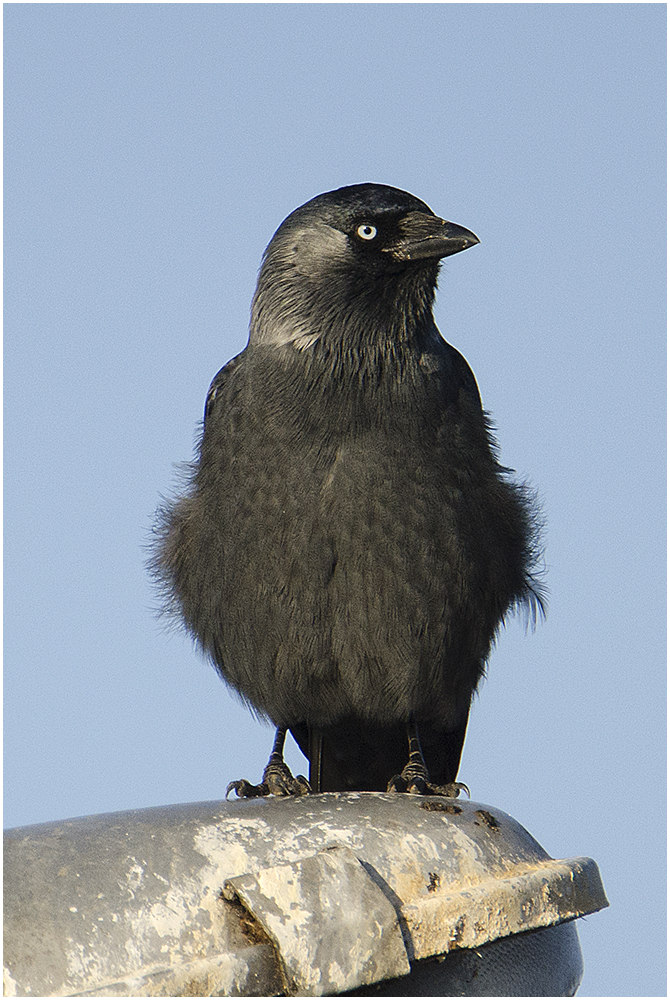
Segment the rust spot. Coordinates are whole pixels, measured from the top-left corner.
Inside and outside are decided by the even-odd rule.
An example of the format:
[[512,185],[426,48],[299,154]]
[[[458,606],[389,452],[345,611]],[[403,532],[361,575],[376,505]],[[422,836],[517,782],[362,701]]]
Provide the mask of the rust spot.
[[489,828],[493,830],[498,830],[500,827],[500,823],[491,813],[486,810],[477,810],[476,815],[480,817]]
[[228,908],[232,909],[239,920],[241,929],[244,936],[252,945],[267,943],[269,940],[267,935],[259,923],[240,901],[239,897],[227,898],[222,889],[219,894],[220,898],[225,900]]
[[428,811],[444,812],[455,815],[462,813],[462,808],[454,803],[441,801],[434,799],[428,799],[420,803],[420,807]]
[[430,872],[428,873],[429,881],[427,888],[427,892],[432,892],[436,891],[439,887],[440,883],[440,877],[438,873]]
[[449,940],[451,944],[458,944],[462,938],[465,928],[465,917],[461,916],[454,927],[453,931],[450,936]]

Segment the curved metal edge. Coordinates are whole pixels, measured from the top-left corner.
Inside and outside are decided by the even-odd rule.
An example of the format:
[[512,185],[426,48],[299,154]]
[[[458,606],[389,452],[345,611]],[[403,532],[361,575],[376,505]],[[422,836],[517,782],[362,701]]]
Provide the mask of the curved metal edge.
[[471,949],[504,937],[576,919],[609,906],[596,862],[589,858],[575,858],[527,866],[512,877],[493,878],[457,892],[438,892],[411,903],[403,903],[402,910],[413,944],[414,958],[422,959],[459,948]]

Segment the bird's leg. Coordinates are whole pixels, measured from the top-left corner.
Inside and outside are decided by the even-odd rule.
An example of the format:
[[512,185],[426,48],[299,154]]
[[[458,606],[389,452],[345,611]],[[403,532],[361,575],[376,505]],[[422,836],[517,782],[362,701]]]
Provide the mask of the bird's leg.
[[267,786],[271,794],[280,796],[309,794],[311,790],[309,783],[302,774],[294,778],[283,758],[283,751],[287,731],[287,727],[277,727],[276,734],[272,752],[263,774],[262,784]]
[[293,776],[283,758],[283,750],[287,731],[286,727],[277,727],[273,748],[267,765],[264,770],[261,784],[253,785],[244,779],[231,782],[228,786],[226,792],[226,798],[234,789],[238,797],[250,798],[271,795],[281,796],[302,795],[310,794],[311,790],[309,783],[303,775]]
[[427,795],[440,795],[450,797],[458,797],[460,791],[464,790],[469,796],[469,790],[465,784],[457,782],[452,782],[445,785],[435,785],[430,782],[429,774],[422,751],[416,722],[410,721],[406,726],[409,746],[409,759],[407,764],[399,775],[392,777],[388,784],[387,791]]

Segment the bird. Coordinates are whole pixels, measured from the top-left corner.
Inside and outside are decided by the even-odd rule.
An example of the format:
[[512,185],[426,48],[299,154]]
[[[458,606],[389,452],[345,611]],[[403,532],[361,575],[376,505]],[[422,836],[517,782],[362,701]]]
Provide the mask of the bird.
[[[441,261],[481,242],[471,231],[439,217],[415,195],[384,184],[360,183],[320,194],[294,210],[281,224],[265,249],[252,302],[247,347],[217,372],[207,395],[201,436],[181,494],[159,507],[151,566],[161,592],[163,610],[186,629],[223,679],[255,714],[277,727],[273,749],[260,784],[240,778],[227,786],[240,797],[301,795],[321,791],[392,791],[453,797],[468,786],[456,781],[471,705],[501,626],[512,612],[545,613],[540,570],[542,520],[535,492],[498,461],[498,447],[473,374],[464,357],[440,335],[432,313]],[[293,776],[282,756],[288,730],[310,762],[309,777]]]

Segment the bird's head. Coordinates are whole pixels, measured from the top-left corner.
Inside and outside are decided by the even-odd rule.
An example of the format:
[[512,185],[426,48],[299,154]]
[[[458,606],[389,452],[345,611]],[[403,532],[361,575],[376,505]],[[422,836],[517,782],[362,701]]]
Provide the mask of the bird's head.
[[367,183],[345,187],[317,196],[290,214],[277,230],[265,251],[252,307],[250,343],[282,345],[290,342],[302,350],[324,337],[378,337],[382,331],[388,337],[402,337],[432,320],[432,306],[440,260],[475,245],[480,240],[470,231],[436,216],[426,204],[405,191],[384,185]]

